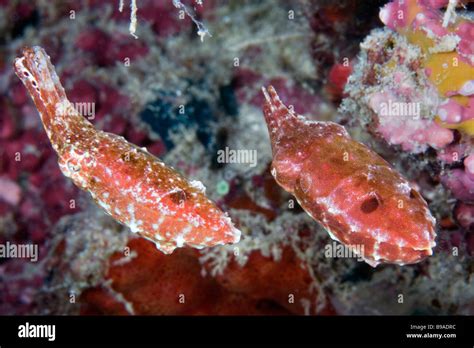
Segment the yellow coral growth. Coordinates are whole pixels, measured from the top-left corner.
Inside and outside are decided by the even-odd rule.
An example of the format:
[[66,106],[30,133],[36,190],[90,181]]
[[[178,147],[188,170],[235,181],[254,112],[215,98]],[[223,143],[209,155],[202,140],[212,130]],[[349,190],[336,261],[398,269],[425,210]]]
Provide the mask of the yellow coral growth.
[[436,116],[435,120],[439,125],[445,128],[458,130],[471,136],[474,136],[474,119],[467,120],[463,122],[455,124],[450,124],[443,122],[437,117]]
[[[465,96],[457,94],[465,84],[474,77],[474,67],[464,60],[460,56],[456,49],[457,43],[456,31],[461,24],[465,23],[468,19],[458,17],[451,22],[447,21],[446,30],[449,34],[441,38],[435,39],[433,35],[424,30],[420,29],[415,30],[409,25],[398,28],[398,32],[407,38],[408,42],[419,47],[422,51],[424,57],[422,63],[425,70],[430,81],[437,89],[440,96],[449,98],[461,106],[465,106],[469,103],[469,98]],[[442,122],[438,117],[435,122],[446,128],[459,130],[470,135],[474,135],[474,120],[469,120],[456,124],[450,124]],[[418,1],[409,1],[405,15],[408,17],[406,23],[412,24],[415,20],[417,15],[423,14],[424,10],[420,5]]]

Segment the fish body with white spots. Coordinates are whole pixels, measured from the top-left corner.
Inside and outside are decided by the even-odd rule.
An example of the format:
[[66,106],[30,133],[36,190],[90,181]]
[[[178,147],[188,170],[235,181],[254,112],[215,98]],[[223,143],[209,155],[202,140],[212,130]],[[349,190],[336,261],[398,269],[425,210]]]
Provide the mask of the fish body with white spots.
[[114,218],[142,236],[154,242],[159,250],[165,253],[171,253],[177,247],[188,246],[198,248],[239,242],[241,232],[234,227],[229,217],[218,208],[205,194],[205,187],[198,181],[189,181],[179,173],[145,150],[133,145],[120,136],[98,130],[85,118],[77,112],[69,101],[48,56],[41,47],[24,48],[22,57],[16,59],[14,65],[15,72],[27,89],[39,112],[42,122],[53,147],[59,157],[60,168],[64,175],[70,178],[80,188],[89,192],[97,203]]
[[416,189],[381,157],[364,145],[352,139],[343,126],[330,122],[309,121],[290,110],[283,104],[272,86],[263,90],[266,100],[263,109],[271,139],[273,156],[272,173],[279,185],[295,196],[302,207],[308,214],[325,227],[331,237],[349,247],[368,263],[374,267],[380,263],[394,263],[402,265],[416,263],[432,254],[432,249],[435,245],[435,220],[432,216],[426,203]]

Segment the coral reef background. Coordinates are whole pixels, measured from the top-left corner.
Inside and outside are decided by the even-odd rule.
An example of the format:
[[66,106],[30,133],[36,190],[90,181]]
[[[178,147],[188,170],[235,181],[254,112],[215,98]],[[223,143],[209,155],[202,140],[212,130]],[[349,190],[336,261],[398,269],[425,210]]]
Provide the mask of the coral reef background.
[[[246,1],[183,1],[212,34],[201,41],[195,23],[169,0],[138,0],[136,40],[129,32],[130,7],[119,10],[119,1],[46,1],[0,0],[0,243],[32,243],[39,246],[38,262],[15,258],[0,258],[0,314],[168,314],[172,315],[353,314],[474,314],[474,232],[471,193],[447,172],[464,172],[463,155],[447,164],[442,158],[453,147],[467,146],[456,130],[448,148],[427,147],[413,154],[412,148],[388,141],[373,131],[373,112],[358,94],[364,88],[352,77],[344,90],[348,76],[363,76],[377,60],[376,52],[383,56],[385,48],[369,46],[371,30],[384,27],[377,14],[386,1]],[[300,208],[297,202],[274,182],[269,170],[271,150],[262,110],[261,85],[273,84],[284,101],[309,118],[338,121],[356,138],[372,147],[419,187],[438,223],[438,240],[433,256],[419,264],[406,266],[386,265],[373,268],[355,258],[328,257],[324,250],[333,243],[325,231]],[[101,211],[61,173],[37,113],[10,64],[24,45],[40,45],[50,54],[71,101],[95,106],[91,121],[102,130],[118,134],[153,153],[189,177],[204,182],[209,196],[228,214],[243,233],[240,243],[201,250],[179,249],[169,256],[159,252],[151,242],[138,238]],[[219,162],[217,152],[225,148],[257,151],[256,165]]]

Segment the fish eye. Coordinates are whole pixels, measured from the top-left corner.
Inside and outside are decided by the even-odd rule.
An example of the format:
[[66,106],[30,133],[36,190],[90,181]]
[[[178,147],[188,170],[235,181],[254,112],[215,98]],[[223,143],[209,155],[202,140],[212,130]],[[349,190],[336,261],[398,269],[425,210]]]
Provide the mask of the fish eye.
[[379,207],[380,203],[377,197],[375,196],[371,196],[373,197],[368,198],[362,203],[360,208],[363,213],[368,214],[369,214],[375,211]]
[[409,195],[410,199],[412,199],[419,198],[419,194],[416,190],[412,189],[411,188]]
[[170,195],[171,200],[177,205],[182,205],[186,201],[187,197],[186,191],[179,189],[179,190],[172,193]]

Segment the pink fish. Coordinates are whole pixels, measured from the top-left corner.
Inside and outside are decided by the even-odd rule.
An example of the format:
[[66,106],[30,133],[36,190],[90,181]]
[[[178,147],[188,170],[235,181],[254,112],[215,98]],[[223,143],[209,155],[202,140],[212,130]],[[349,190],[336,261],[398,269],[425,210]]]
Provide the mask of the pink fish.
[[380,263],[396,263],[401,265],[415,263],[432,254],[432,249],[435,245],[435,220],[432,216],[426,203],[417,190],[382,158],[364,145],[352,139],[343,126],[330,122],[309,121],[290,110],[282,103],[273,87],[269,86],[268,90],[262,89],[266,99],[263,109],[271,139],[273,156],[272,173],[279,185],[296,197],[303,209],[326,229],[332,238],[344,244],[355,252],[359,251],[363,259],[374,267]]
[[114,218],[142,236],[154,242],[159,250],[165,253],[171,253],[177,247],[189,246],[199,248],[238,242],[240,238],[240,231],[234,227],[229,217],[220,210],[205,194],[205,187],[198,181],[190,181],[146,151],[126,141],[123,137],[97,130],[89,121],[78,113],[68,99],[48,56],[41,47],[32,47],[23,49],[23,56],[15,60],[14,67],[16,73],[29,92],[39,112],[42,122],[53,147],[59,157],[59,166],[64,175],[70,178],[78,187],[89,192],[98,205]]

